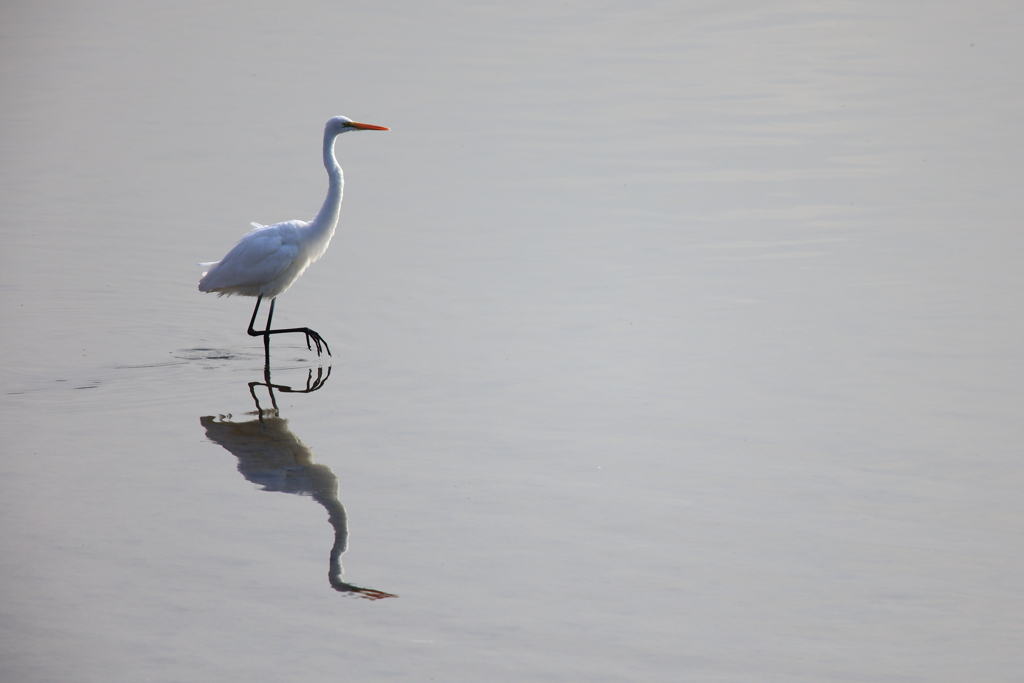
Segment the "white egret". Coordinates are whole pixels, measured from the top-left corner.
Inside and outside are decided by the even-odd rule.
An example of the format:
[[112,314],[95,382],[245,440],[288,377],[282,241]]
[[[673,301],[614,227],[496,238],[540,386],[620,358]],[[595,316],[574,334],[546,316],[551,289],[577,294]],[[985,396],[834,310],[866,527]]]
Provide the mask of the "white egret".
[[[318,333],[307,327],[271,330],[271,323],[277,296],[285,292],[309,266],[324,254],[336,229],[343,196],[344,180],[342,170],[335,157],[334,142],[340,134],[356,130],[389,130],[385,127],[355,122],[343,116],[335,116],[326,123],[323,144],[323,161],[329,177],[329,187],[326,199],[316,217],[311,222],[296,220],[265,226],[253,222],[254,229],[242,237],[220,261],[200,264],[210,269],[203,274],[198,286],[200,292],[217,292],[219,296],[228,295],[255,296],[257,300],[247,332],[251,336],[263,336],[266,355],[269,360],[270,334],[302,333],[306,335],[307,348],[311,350],[310,339],[315,343],[319,357],[324,347],[330,353],[327,343]],[[265,330],[252,329],[263,297],[271,299]]]

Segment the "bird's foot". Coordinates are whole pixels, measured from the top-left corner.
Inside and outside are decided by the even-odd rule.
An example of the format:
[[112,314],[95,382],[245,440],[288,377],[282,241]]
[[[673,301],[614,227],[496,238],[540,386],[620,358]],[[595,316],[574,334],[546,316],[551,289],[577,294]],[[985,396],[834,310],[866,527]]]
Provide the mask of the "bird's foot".
[[326,341],[322,338],[320,334],[309,328],[302,328],[302,331],[306,334],[307,349],[312,350],[311,339],[313,344],[315,344],[318,356],[322,355],[322,351],[326,349],[329,356],[332,355]]

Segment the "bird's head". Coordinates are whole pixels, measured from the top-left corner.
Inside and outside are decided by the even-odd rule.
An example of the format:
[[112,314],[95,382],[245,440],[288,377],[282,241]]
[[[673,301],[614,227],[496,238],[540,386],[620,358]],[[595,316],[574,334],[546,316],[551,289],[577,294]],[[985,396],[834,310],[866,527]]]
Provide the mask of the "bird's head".
[[355,130],[389,130],[388,128],[374,125],[356,122],[344,116],[337,116],[330,119],[326,125],[326,133],[329,135],[339,135],[343,133]]

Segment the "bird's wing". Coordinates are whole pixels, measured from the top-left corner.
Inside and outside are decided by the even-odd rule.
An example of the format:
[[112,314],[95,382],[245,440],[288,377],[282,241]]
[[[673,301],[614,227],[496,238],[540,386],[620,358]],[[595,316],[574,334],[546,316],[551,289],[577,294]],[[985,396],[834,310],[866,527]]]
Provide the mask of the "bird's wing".
[[290,237],[289,231],[278,229],[277,225],[254,230],[243,237],[214,268],[208,272],[201,282],[204,291],[212,291],[224,288],[254,286],[268,283],[282,274],[297,258],[299,251],[298,247]]

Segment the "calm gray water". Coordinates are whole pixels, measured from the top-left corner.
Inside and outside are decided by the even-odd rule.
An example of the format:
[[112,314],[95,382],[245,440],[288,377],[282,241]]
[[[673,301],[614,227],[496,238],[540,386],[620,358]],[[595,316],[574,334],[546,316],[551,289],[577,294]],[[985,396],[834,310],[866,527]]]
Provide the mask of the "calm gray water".
[[[0,679],[14,681],[1016,681],[1024,664],[1024,349],[1023,43],[1024,7],[1007,2],[360,3],[15,3],[0,10],[0,284],[2,356],[0,514]],[[298,337],[273,340],[270,384],[311,392],[268,390],[261,343],[244,334],[253,300],[198,294],[199,263],[220,258],[250,224],[313,217],[327,188],[319,150],[324,121],[339,113],[392,131],[343,136],[336,147],[348,181],[340,228],[327,255],[278,301],[275,324],[317,328],[335,354],[318,359]]]

